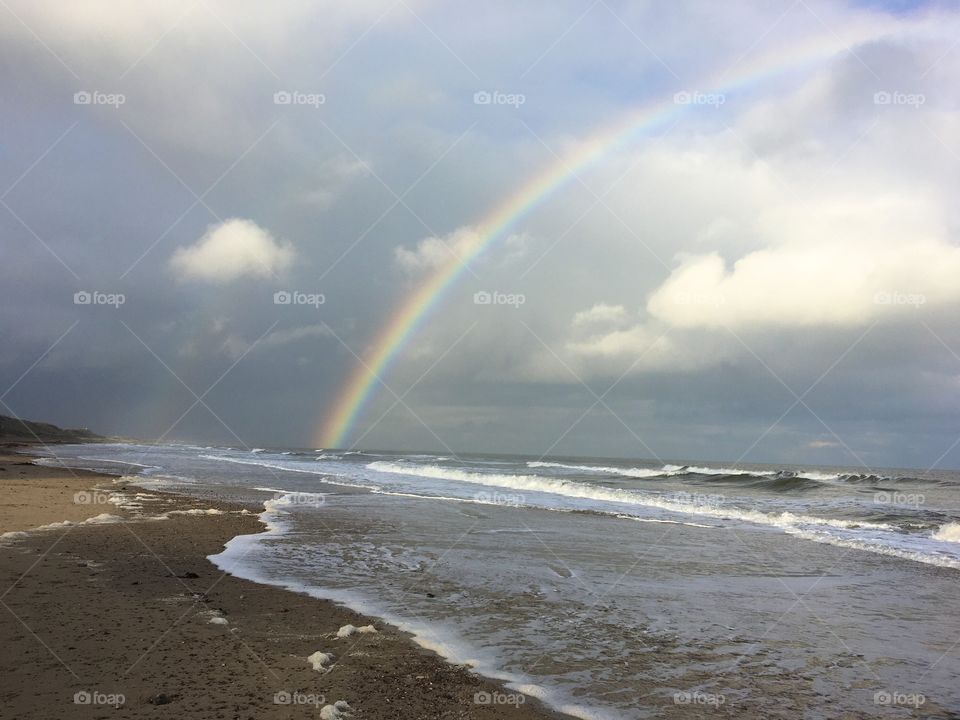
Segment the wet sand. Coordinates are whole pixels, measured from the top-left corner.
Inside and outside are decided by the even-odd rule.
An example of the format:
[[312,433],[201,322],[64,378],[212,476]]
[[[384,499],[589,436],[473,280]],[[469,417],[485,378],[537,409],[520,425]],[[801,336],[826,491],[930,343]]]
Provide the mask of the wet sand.
[[[331,705],[345,700],[352,718],[376,720],[390,718],[561,718],[528,696],[522,705],[507,704],[513,692],[415,645],[406,633],[328,602],[243,580],[222,573],[206,560],[235,535],[262,531],[255,508],[140,490],[109,476],[31,465],[27,456],[0,454],[0,533],[10,533],[0,548],[0,718],[213,718],[234,719],[339,717]],[[317,650],[335,655],[327,671],[313,671],[306,658]],[[339,627],[374,625],[378,632],[337,639]],[[136,498],[140,507],[118,507],[106,501],[115,490]],[[72,523],[21,535],[20,531],[66,520]],[[491,696],[500,703],[483,704]]]

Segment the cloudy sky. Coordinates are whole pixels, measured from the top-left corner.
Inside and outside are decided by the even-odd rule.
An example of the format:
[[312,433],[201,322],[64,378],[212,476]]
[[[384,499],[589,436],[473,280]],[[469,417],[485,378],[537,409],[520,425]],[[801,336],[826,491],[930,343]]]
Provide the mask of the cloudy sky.
[[[376,350],[375,340],[404,300],[467,250],[492,213],[543,174],[559,179],[469,262],[386,368],[347,439],[360,447],[798,462],[866,466],[960,467],[960,210],[960,9],[948,2],[781,0],[732,3],[598,0],[464,3],[399,0],[342,2],[3,0],[0,4],[0,384],[2,413],[133,436],[247,445],[311,446],[352,373]],[[483,291],[514,302],[476,304]]]

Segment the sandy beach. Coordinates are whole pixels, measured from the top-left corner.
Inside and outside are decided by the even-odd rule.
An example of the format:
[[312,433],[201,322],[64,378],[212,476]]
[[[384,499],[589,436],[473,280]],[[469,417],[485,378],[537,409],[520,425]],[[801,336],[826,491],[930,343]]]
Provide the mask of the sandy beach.
[[[206,558],[234,536],[263,530],[254,507],[200,501],[175,494],[141,491],[107,475],[34,466],[28,457],[7,451],[0,458],[0,532],[5,534],[0,554],[2,582],[0,640],[4,648],[0,678],[0,718],[213,718],[236,719],[318,717],[325,718],[559,718],[528,696],[521,705],[510,704],[511,691],[422,649],[397,630],[328,602],[234,578],[217,570]],[[338,630],[347,624],[359,627],[374,625],[376,632],[337,638]],[[317,651],[334,655],[323,670],[315,671],[306,658]],[[116,491],[126,495],[128,508],[106,502]],[[23,534],[28,529],[65,521],[72,523]]]

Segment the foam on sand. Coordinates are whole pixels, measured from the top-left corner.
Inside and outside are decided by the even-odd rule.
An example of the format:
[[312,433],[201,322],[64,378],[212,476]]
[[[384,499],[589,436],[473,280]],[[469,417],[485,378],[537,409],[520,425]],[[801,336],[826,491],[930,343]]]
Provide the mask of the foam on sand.
[[85,525],[107,524],[123,522],[125,518],[107,513],[102,513],[79,522],[67,521],[56,522],[43,525],[24,531],[16,531],[6,532],[0,535],[0,540],[6,540],[26,537],[33,533],[67,528]]
[[320,671],[334,661],[334,655],[320,651],[316,651],[307,657],[307,660],[315,671]]
[[347,702],[342,700],[338,700],[333,705],[325,705],[320,711],[320,716],[321,720],[337,720],[352,715],[351,709]]
[[349,637],[355,634],[366,634],[377,633],[376,629],[373,625],[369,625],[358,627],[356,627],[351,624],[343,625],[337,632],[335,637],[340,638],[344,638]]

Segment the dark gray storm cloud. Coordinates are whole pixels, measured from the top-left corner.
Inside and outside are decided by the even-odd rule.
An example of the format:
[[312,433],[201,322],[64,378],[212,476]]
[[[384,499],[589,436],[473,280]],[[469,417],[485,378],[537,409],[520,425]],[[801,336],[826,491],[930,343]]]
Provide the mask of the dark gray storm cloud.
[[[944,5],[813,2],[800,5],[614,2],[584,5],[484,3],[474,8],[427,2],[325,4],[141,3],[135,8],[88,0],[74,3],[10,2],[0,10],[2,161],[0,168],[0,411],[118,434],[248,445],[307,446],[396,307],[467,243],[495,208],[548,168],[560,181],[471,262],[396,357],[349,436],[361,446],[888,466],[958,466],[960,346],[956,191],[958,14]],[[476,305],[475,292],[523,295],[521,307]],[[298,293],[315,301],[277,303],[276,293]]]

